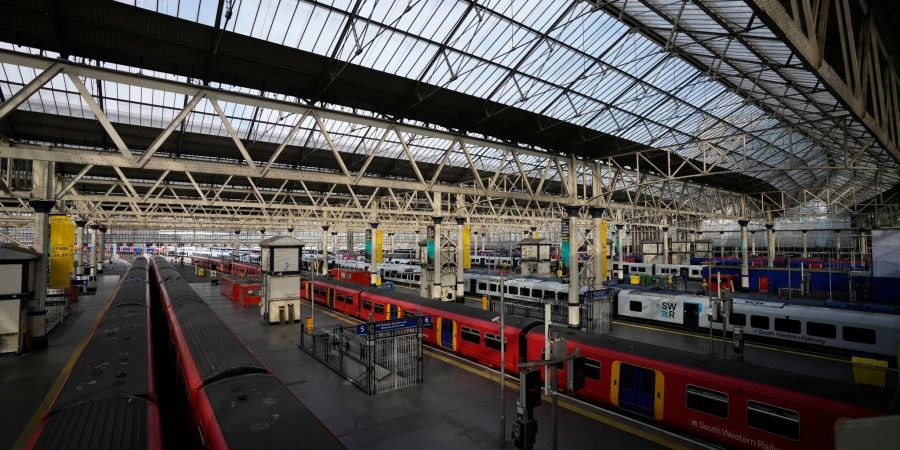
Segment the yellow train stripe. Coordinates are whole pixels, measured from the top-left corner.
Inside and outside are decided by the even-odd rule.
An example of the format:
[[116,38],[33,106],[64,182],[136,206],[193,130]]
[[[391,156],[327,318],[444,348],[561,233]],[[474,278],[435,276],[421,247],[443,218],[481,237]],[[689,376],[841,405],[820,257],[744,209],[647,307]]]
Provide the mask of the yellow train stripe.
[[44,413],[50,408],[81,355],[109,308],[118,291],[124,277],[124,273],[109,297],[108,301],[90,327],[87,333],[82,339],[70,358],[64,366],[59,375],[44,397],[36,410],[23,429],[13,446],[15,450],[23,449],[28,440],[38,426]]

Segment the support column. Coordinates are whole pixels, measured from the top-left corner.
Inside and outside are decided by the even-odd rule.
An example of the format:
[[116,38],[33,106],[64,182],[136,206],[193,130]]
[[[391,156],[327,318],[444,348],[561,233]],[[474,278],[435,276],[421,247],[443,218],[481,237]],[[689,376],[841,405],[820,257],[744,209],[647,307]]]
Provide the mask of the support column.
[[240,241],[239,236],[241,231],[237,228],[234,232],[234,239],[233,244],[232,259],[236,261],[239,260],[240,252]]
[[333,254],[336,260],[339,259],[338,256],[339,253],[338,250],[337,240],[338,232],[334,231],[331,231],[332,251]]
[[602,284],[606,279],[606,275],[602,270],[606,241],[606,237],[602,232],[602,216],[605,211],[605,208],[593,207],[589,209],[592,219],[592,230],[594,245],[593,264],[594,266],[592,275],[594,279],[593,286],[596,288],[600,288]]
[[768,268],[774,268],[775,250],[774,223],[767,223],[765,226],[767,230],[767,250]]
[[748,291],[750,286],[749,281],[749,262],[747,244],[748,246],[748,232],[747,227],[750,221],[745,219],[739,219],[738,223],[740,227],[741,239],[741,255],[742,259],[741,268],[741,290]]
[[473,237],[472,246],[471,246],[473,251],[470,253],[477,254],[478,252],[478,240],[479,234],[477,231],[473,231]]
[[89,276],[91,281],[96,280],[97,272],[97,248],[99,231],[100,225],[96,224],[91,224],[90,227],[92,231],[91,236],[89,271]]
[[578,268],[579,256],[578,250],[580,246],[577,237],[579,233],[577,225],[577,220],[580,207],[572,205],[567,207],[570,242],[568,267],[569,275],[569,281],[568,300],[567,304],[568,310],[568,327],[573,328],[580,328],[581,323],[580,319],[579,284],[579,272]]
[[464,260],[465,256],[464,239],[464,232],[465,218],[461,217],[456,217],[457,231],[457,240],[456,263],[456,303],[465,303],[464,278]]
[[370,257],[369,261],[370,283],[372,285],[376,285],[376,281],[378,276],[377,260],[376,253],[377,229],[379,224],[376,222],[371,222],[370,225],[371,234],[370,247]]
[[103,274],[104,262],[106,234],[107,228],[101,224],[98,228],[98,243],[96,248],[97,256],[97,274]]
[[834,258],[832,259],[840,259],[841,243],[840,237],[842,236],[840,234],[841,230],[836,228],[835,233],[835,249],[836,249]]
[[389,232],[388,235],[388,253],[389,253],[393,254],[395,250],[395,241],[394,236],[395,238],[395,233],[393,232]]
[[617,224],[616,227],[617,256],[618,260],[618,267],[616,277],[619,282],[623,282],[624,278],[624,256],[625,252],[623,251],[622,232],[624,225],[622,224]]
[[807,231],[809,230],[802,230],[803,249],[802,253],[802,257],[804,258],[808,258],[808,248]]
[[[327,277],[328,273],[328,253],[329,225],[322,225],[321,245],[322,253],[322,264],[320,269],[320,273],[323,277]],[[374,233],[373,235],[373,255],[374,253]]]
[[725,255],[724,240],[724,231],[720,231],[720,256],[723,260]]
[[[630,230],[626,230],[625,235],[626,233],[625,246],[625,250],[624,254],[631,254],[632,250],[631,245],[631,238],[630,236],[631,232]],[[619,227],[619,225],[616,226]]]
[[670,264],[669,255],[669,238],[668,227],[662,227],[663,252],[663,257],[664,255],[663,262],[665,264]]
[[442,300],[442,266],[442,248],[441,244],[442,240],[442,222],[443,218],[439,216],[433,217],[434,225],[434,240],[433,271],[431,293],[431,298],[437,300]]
[[46,311],[45,304],[47,297],[49,266],[49,257],[48,253],[50,225],[49,214],[55,204],[54,200],[30,200],[29,204],[34,210],[34,249],[40,255],[35,265],[34,282],[34,295],[28,304],[28,310],[29,322],[27,326],[33,348],[47,347],[46,328]]
[[83,257],[84,253],[83,250],[84,242],[83,238],[84,232],[84,228],[88,221],[80,219],[75,221],[76,227],[76,240],[75,261],[74,266],[76,278],[79,281],[84,275],[84,262]]
[[347,238],[347,251],[352,254],[353,250],[354,239],[353,238],[353,231],[349,230],[346,232]]
[[750,231],[751,239],[751,256],[755,256],[756,254],[756,246],[755,231]]

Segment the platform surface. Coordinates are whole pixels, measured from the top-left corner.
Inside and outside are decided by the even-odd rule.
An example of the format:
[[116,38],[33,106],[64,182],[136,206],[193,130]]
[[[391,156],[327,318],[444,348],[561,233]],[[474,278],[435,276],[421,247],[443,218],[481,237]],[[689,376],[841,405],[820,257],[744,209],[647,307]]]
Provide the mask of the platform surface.
[[0,449],[8,449],[12,447],[35,413],[42,404],[47,394],[57,381],[61,373],[96,323],[99,315],[109,300],[113,289],[128,267],[125,262],[117,261],[97,277],[97,292],[93,295],[81,295],[77,304],[71,306],[69,315],[64,319],[64,323],[51,331],[48,336],[49,342],[48,347],[22,356],[6,355],[0,357],[0,384],[3,390],[3,399],[0,403]]
[[[191,284],[238,336],[307,406],[350,449],[497,449],[499,437],[499,387],[496,378],[479,369],[426,349],[424,364],[424,385],[372,396],[367,395],[321,363],[298,349],[300,325],[268,325],[261,323],[256,306],[245,308],[221,295],[218,288],[206,282]],[[684,440],[635,423],[627,419],[609,418],[590,407],[576,404],[566,405],[561,399],[559,411],[559,448],[616,448],[643,449],[673,447],[678,448],[695,448]],[[551,422],[549,403],[545,404],[535,410],[539,425],[537,448],[550,448]],[[507,448],[514,448],[508,437],[514,419],[517,390],[506,387]],[[316,307],[314,325],[351,324],[336,313]],[[309,306],[304,304],[301,318],[309,314]]]

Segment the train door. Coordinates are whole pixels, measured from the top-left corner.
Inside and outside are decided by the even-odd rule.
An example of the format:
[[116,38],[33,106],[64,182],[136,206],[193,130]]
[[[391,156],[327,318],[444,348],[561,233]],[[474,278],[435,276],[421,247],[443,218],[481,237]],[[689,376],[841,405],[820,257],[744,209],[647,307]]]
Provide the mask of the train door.
[[683,325],[687,327],[694,328],[699,328],[699,323],[700,305],[697,303],[687,302],[683,302]]
[[619,373],[619,392],[618,399],[620,407],[649,417],[654,417],[654,402],[655,394],[656,374],[653,370],[635,366],[625,363],[621,363]]
[[440,346],[455,351],[456,347],[455,334],[456,323],[452,319],[440,318],[438,319],[440,338]]
[[327,289],[326,292],[326,296],[327,304],[331,309],[335,309],[335,300],[336,292],[332,289]]
[[469,281],[469,290],[468,288],[469,293],[475,294],[477,291],[477,284],[478,280],[475,278],[471,278]]

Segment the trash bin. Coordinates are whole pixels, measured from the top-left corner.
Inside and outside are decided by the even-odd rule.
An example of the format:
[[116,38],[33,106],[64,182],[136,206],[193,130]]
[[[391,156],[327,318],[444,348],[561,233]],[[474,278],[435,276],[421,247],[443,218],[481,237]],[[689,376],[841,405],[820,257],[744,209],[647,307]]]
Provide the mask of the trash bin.
[[630,278],[630,284],[633,285],[639,285],[641,282],[641,277],[636,275],[631,275]]

